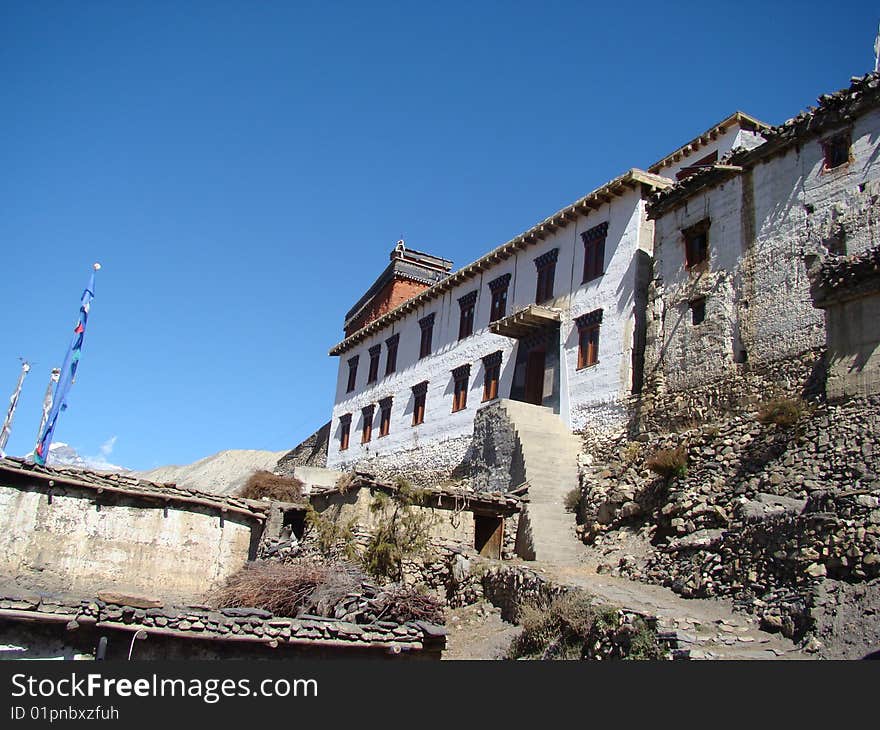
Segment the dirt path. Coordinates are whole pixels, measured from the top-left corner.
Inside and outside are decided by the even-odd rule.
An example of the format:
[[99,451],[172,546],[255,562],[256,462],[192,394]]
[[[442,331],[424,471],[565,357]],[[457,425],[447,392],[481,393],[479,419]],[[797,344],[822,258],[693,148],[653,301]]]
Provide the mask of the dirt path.
[[446,610],[447,648],[441,657],[445,660],[494,660],[503,659],[513,638],[519,634],[520,628],[503,620],[499,609],[487,603],[483,602],[469,606]]

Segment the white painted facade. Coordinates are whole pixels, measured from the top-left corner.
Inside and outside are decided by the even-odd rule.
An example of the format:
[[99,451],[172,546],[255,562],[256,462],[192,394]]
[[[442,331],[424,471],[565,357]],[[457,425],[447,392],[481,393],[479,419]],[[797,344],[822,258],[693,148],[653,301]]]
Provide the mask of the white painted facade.
[[[823,311],[812,306],[807,268],[811,257],[825,255],[837,244],[833,239],[843,230],[840,253],[855,254],[871,246],[880,221],[876,203],[880,193],[880,112],[875,110],[856,118],[851,125],[828,130],[760,161],[722,183],[699,191],[676,207],[662,213],[655,222],[655,274],[659,293],[653,315],[660,324],[659,335],[649,359],[658,363],[669,391],[682,391],[737,371],[737,361],[765,367],[825,345],[826,327]],[[708,267],[696,272],[686,270],[683,230],[707,218],[710,222]],[[822,140],[848,129],[851,136],[850,163],[831,169],[824,169]],[[705,321],[693,325],[689,302],[705,296]]]
[[[638,346],[637,315],[645,309],[644,299],[639,300],[638,287],[647,290],[647,274],[639,271],[653,253],[653,222],[647,219],[645,198],[650,191],[637,184],[618,195],[608,195],[604,202],[547,235],[444,291],[436,285],[427,291],[439,290],[436,297],[423,297],[417,307],[395,318],[401,307],[380,320],[388,323],[340,354],[327,463],[330,468],[419,466],[428,470],[450,469],[463,460],[470,444],[475,413],[482,404],[484,377],[483,357],[500,350],[502,358],[498,398],[510,398],[519,341],[489,331],[491,296],[489,282],[508,273],[510,277],[506,315],[535,302],[537,278],[535,258],[558,248],[553,299],[541,305],[557,310],[560,314],[558,391],[554,409],[573,430],[617,431],[626,423],[626,403],[634,388],[633,351]],[[578,370],[579,335],[575,318],[602,309],[597,364]],[[687,152],[681,162],[666,164],[662,174],[672,177],[683,165],[716,149],[722,153],[744,140],[753,147],[754,143],[736,123],[729,125],[708,144]],[[585,250],[581,233],[607,222],[603,275],[582,284]],[[454,384],[452,370],[463,365],[471,365],[466,409],[452,413]],[[460,297],[477,291],[473,334],[459,341]],[[428,381],[424,423],[413,427],[414,385]],[[419,360],[421,334],[420,319],[435,313],[431,354]],[[396,371],[385,377],[388,338],[399,333]],[[380,436],[380,400],[393,397],[389,435]],[[362,408],[374,404],[371,441],[361,444]],[[368,384],[369,349],[381,345],[378,381]],[[349,448],[340,451],[341,417],[351,414]],[[347,392],[350,357],[359,356],[354,391]],[[547,384],[557,373],[547,375]]]

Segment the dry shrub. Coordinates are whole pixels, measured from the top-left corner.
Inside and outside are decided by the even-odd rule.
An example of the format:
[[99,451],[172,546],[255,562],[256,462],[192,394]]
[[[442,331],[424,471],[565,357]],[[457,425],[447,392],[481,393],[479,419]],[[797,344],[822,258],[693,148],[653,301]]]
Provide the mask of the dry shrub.
[[589,594],[575,590],[553,599],[548,605],[542,606],[527,605],[523,607],[519,617],[522,631],[513,642],[508,651],[508,658],[551,658],[574,659],[581,658],[584,653],[584,646],[591,634],[596,617]]
[[685,476],[687,468],[687,449],[683,444],[673,449],[662,449],[657,451],[647,460],[646,464],[649,469],[655,473],[667,479],[677,476]]
[[567,512],[577,513],[581,502],[582,495],[579,487],[576,487],[567,492],[564,498],[564,506]]
[[774,398],[761,404],[757,414],[758,421],[765,425],[774,424],[787,427],[796,423],[806,411],[804,402],[796,398]]
[[342,493],[346,493],[354,484],[356,480],[355,474],[352,472],[346,472],[337,479],[335,485],[338,490]]
[[413,501],[421,498],[422,490],[400,485],[395,499],[382,492],[377,493],[370,505],[371,512],[377,516],[363,555],[363,564],[368,573],[376,578],[399,580],[403,579],[403,561],[421,556],[426,552],[429,546],[430,531],[433,521],[430,514],[420,512],[413,508]]
[[286,502],[297,502],[302,501],[302,492],[303,482],[293,477],[280,476],[266,470],[260,470],[254,472],[239,492],[239,496],[249,499],[267,499]]
[[226,584],[211,595],[209,601],[218,608],[246,607],[263,609],[276,615],[294,617],[311,603],[311,599],[317,588],[327,583],[333,572],[330,568],[315,562],[303,561],[297,563],[281,564],[262,562],[251,562],[228,578]]
[[380,619],[402,623],[419,620],[437,624],[444,624],[444,605],[438,598],[423,592],[416,588],[399,585],[390,586],[382,595],[385,605],[382,609]]

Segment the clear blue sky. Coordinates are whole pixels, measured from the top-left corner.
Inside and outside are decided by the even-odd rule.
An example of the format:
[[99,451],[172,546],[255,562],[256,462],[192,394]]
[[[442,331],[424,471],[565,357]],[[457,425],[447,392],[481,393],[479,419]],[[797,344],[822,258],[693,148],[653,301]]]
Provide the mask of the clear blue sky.
[[134,469],[188,462],[226,448],[289,449],[329,418],[338,361],[326,352],[340,338],[343,315],[380,272],[396,239],[465,264],[624,170],[648,165],[738,108],[776,124],[873,67],[873,44],[880,12],[875,3],[747,2],[725,3],[449,2],[443,3],[217,2],[6,2],[0,4],[0,218],[5,308],[0,351],[0,398],[4,411],[19,371],[18,355],[34,361],[7,451],[21,455],[33,446],[49,369],[62,361],[92,261],[102,262],[79,374],[54,437],[91,456],[117,436],[110,460]]

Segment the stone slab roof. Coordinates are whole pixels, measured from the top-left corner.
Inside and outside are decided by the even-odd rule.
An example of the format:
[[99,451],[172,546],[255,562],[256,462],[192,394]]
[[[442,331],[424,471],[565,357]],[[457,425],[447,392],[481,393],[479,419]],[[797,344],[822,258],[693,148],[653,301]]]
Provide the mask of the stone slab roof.
[[384,650],[393,653],[445,647],[445,627],[421,621],[413,621],[401,624],[381,621],[370,624],[360,624],[320,617],[284,618],[255,608],[228,608],[213,610],[206,606],[167,606],[157,602],[151,607],[146,607],[147,603],[136,598],[122,596],[116,599],[102,600],[98,598],[40,594],[7,585],[0,585],[0,620],[28,622],[64,624],[71,630],[85,626],[151,634],[187,640],[209,640],[229,643],[240,642],[259,643],[271,647],[305,645],[316,647],[351,649],[363,648]]
[[244,499],[232,496],[221,496],[180,487],[173,483],[157,483],[124,474],[112,473],[101,473],[76,469],[39,466],[14,457],[0,458],[0,485],[9,477],[31,479],[44,483],[49,487],[57,485],[91,489],[100,494],[115,494],[155,501],[196,505],[216,510],[221,513],[234,513],[261,521],[265,519],[269,506],[268,502]]
[[811,139],[827,131],[850,123],[858,116],[880,105],[880,73],[873,72],[859,77],[853,77],[849,87],[818,97],[818,107],[811,108],[777,126],[758,130],[766,141],[751,150],[735,150],[715,165],[701,170],[672,186],[654,193],[649,203],[648,210],[649,218],[655,218],[685,202],[694,195],[706,189],[715,187],[759,162],[786,151],[792,146],[806,139]]
[[[520,511],[524,502],[529,501],[523,495],[529,486],[525,484],[513,492],[487,492],[439,487],[419,488],[419,492],[425,496],[424,505],[429,507],[456,508],[468,510],[483,509],[494,511]],[[324,488],[312,488],[311,497],[321,497],[361,488],[377,489],[393,495],[400,491],[399,487],[392,483],[375,479],[372,474],[365,472],[356,472],[354,481],[348,486],[343,488],[336,486]]]

